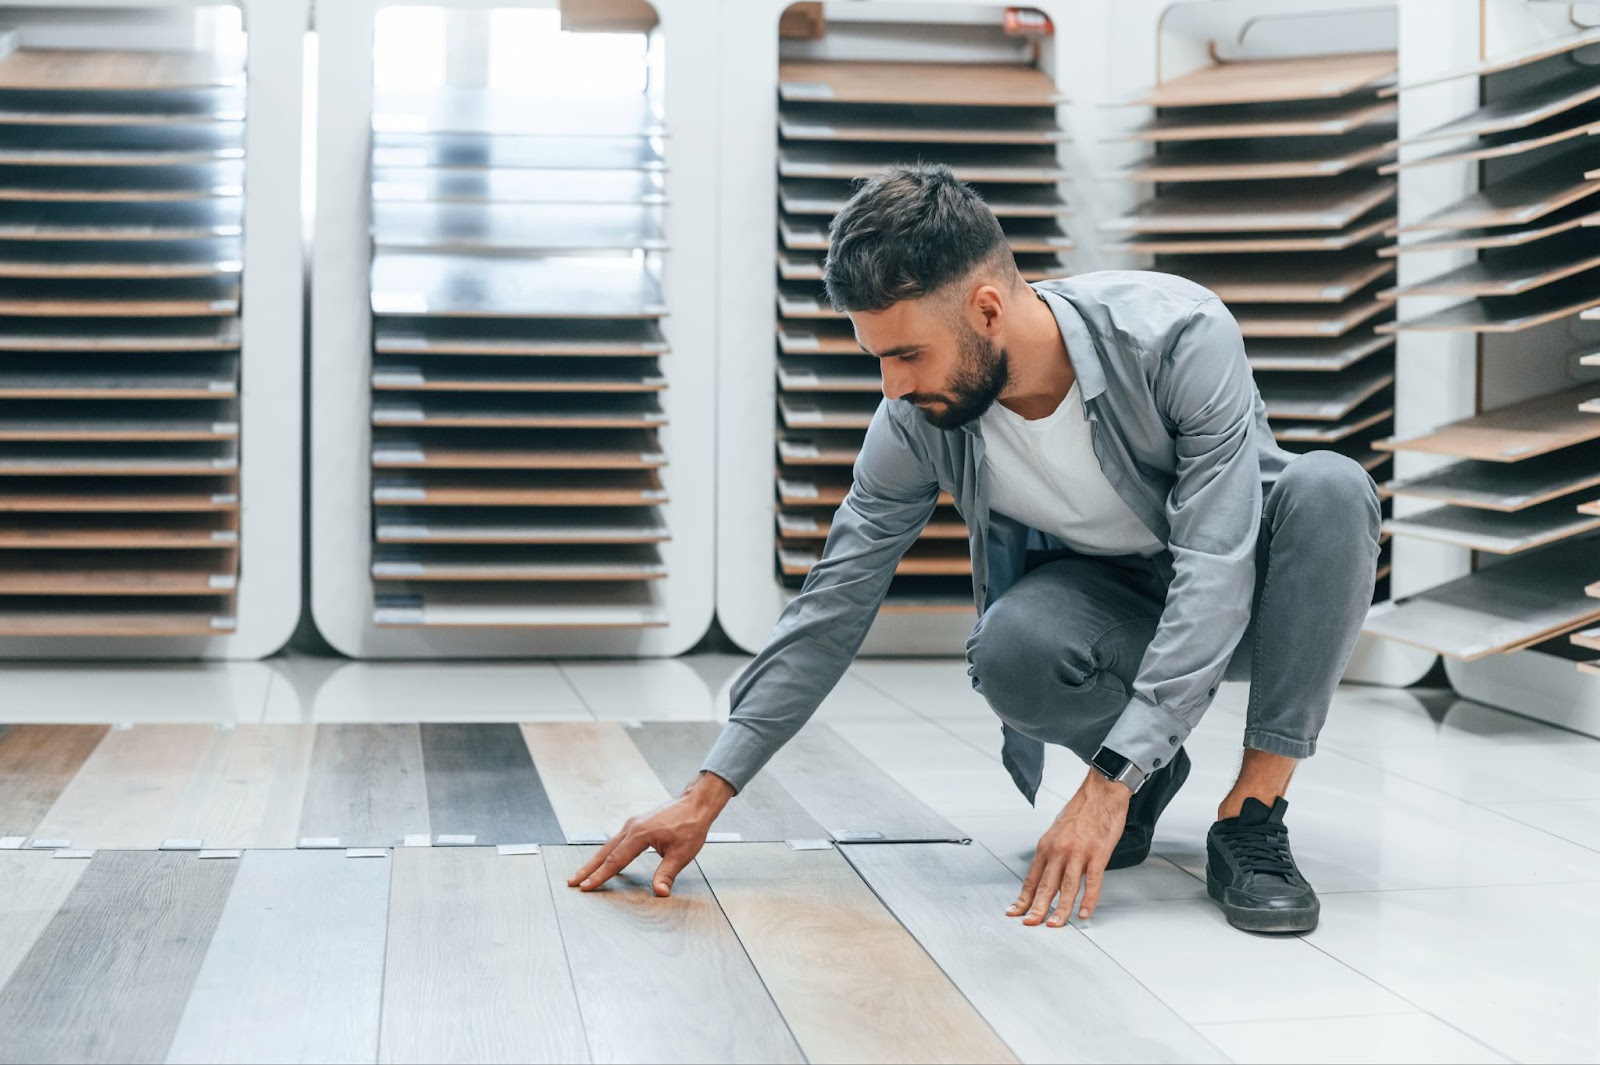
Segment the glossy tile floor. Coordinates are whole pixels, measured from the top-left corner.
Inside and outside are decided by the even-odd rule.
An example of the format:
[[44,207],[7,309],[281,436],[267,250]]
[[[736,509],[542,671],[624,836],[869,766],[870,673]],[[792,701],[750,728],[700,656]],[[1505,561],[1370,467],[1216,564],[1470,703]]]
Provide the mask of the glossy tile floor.
[[[1245,689],[1229,685],[1189,744],[1195,771],[1157,830],[1156,856],[1141,868],[1111,875],[1097,916],[1082,927],[1036,934],[1082,936],[1226,1055],[1240,1061],[1570,1061],[1600,1057],[1600,742],[1434,692],[1343,688],[1315,758],[1303,766],[1292,789],[1289,822],[1301,867],[1323,896],[1322,927],[1304,938],[1257,938],[1229,929],[1203,892],[1204,834],[1236,763]],[[0,674],[0,721],[317,723],[321,722],[699,720],[725,718],[728,687],[744,659],[710,656],[662,662],[564,664],[373,664],[298,658],[229,665],[7,667]],[[1076,786],[1084,770],[1069,753],[1055,752],[1037,810],[1016,795],[998,761],[998,726],[955,660],[872,661],[855,664],[818,716],[916,795],[1020,873],[1038,835]]]

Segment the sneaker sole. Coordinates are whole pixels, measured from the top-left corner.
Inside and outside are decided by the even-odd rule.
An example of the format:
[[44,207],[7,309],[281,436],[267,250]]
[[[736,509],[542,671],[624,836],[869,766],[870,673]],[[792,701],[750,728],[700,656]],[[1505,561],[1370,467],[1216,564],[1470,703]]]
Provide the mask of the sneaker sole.
[[1219,906],[1231,926],[1248,932],[1282,934],[1309,933],[1318,926],[1320,914],[1320,900],[1312,908],[1299,910],[1272,910],[1237,906],[1224,901],[1222,887],[1207,869],[1207,893]]
[[[1192,766],[1192,760],[1187,757],[1173,777],[1171,786],[1166,795],[1158,804],[1152,824],[1158,823],[1160,817],[1186,781]],[[1107,871],[1134,867],[1143,863],[1149,857],[1151,846],[1145,847],[1119,855],[1114,854],[1107,867]]]

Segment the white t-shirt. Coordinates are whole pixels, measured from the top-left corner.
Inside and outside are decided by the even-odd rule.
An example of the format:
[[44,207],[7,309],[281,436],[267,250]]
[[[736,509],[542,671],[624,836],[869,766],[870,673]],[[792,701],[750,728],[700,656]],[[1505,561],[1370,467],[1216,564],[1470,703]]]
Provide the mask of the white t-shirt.
[[1042,419],[1028,420],[996,402],[981,418],[990,509],[1056,538],[1082,555],[1153,555],[1166,548],[1123,501],[1104,474],[1093,451],[1091,430],[1076,381],[1056,410]]

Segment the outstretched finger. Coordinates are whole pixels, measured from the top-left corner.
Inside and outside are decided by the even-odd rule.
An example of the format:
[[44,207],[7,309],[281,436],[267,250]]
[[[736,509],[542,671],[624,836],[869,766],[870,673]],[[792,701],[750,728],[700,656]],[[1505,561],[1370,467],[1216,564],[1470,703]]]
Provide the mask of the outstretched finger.
[[1007,910],[1007,916],[1020,916],[1025,913],[1044,873],[1045,863],[1042,854],[1036,853],[1025,878],[1018,898]]
[[1062,885],[1062,866],[1052,865],[1047,869],[1034,893],[1031,904],[1023,921],[1025,925],[1037,925],[1044,921],[1050,910],[1051,905]]
[[629,836],[621,841],[610,853],[595,871],[584,878],[578,886],[583,891],[592,891],[606,883],[610,878],[623,870],[647,848],[648,842],[639,836]]
[[1103,879],[1103,872],[1096,871],[1087,874],[1084,894],[1078,915],[1081,920],[1088,920],[1092,915],[1099,900]]
[[1047,927],[1061,927],[1066,924],[1074,902],[1077,898],[1080,884],[1083,875],[1081,865],[1075,861],[1068,869],[1060,884],[1060,901],[1047,923]]
[[653,878],[653,889],[656,896],[661,897],[670,896],[672,887],[678,874],[693,858],[696,850],[686,847],[669,848],[659,864]]
[[593,873],[622,841],[626,835],[626,831],[619,831],[595,851],[591,858],[570,877],[567,882],[569,887],[574,887]]

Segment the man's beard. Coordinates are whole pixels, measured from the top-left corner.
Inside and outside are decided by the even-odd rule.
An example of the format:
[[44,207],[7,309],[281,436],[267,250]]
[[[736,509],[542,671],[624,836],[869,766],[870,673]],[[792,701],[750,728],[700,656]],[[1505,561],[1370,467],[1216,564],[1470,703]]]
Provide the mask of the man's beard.
[[[917,393],[902,397],[919,404],[921,414],[929,424],[941,430],[954,430],[979,418],[995,403],[1010,383],[1009,358],[1006,350],[967,327],[959,339],[961,363],[950,385],[950,392],[943,394]],[[929,402],[943,403],[942,409],[935,411],[920,405]]]

